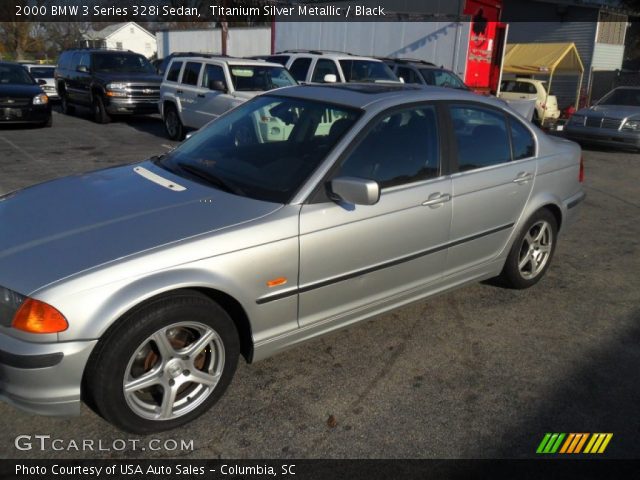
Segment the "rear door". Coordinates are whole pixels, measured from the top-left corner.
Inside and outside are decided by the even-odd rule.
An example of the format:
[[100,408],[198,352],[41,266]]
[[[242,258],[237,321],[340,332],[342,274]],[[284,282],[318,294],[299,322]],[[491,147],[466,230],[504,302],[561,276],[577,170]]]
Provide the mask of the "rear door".
[[339,161],[331,178],[344,176],[365,178],[377,181],[381,188],[380,200],[374,205],[358,205],[322,200],[303,205],[300,216],[300,269],[299,322],[301,327],[332,318],[361,315],[372,304],[378,306],[405,296],[413,296],[426,284],[440,277],[445,265],[451,218],[451,179],[442,172],[440,163],[442,130],[439,126],[437,108],[433,105],[418,105],[383,114],[371,122],[359,141]]
[[198,105],[199,84],[202,67],[202,62],[194,61],[187,61],[183,69],[180,83],[177,88],[176,94],[181,106],[182,116],[182,120],[185,125],[189,127],[198,128],[198,116],[196,112]]
[[452,177],[452,202],[453,214],[451,228],[451,243],[447,263],[448,275],[485,263],[498,256],[503,249],[522,213],[531,192],[536,173],[535,140],[530,130],[519,120],[499,109],[474,103],[456,103],[449,106],[450,119],[452,124],[454,168],[457,172]]

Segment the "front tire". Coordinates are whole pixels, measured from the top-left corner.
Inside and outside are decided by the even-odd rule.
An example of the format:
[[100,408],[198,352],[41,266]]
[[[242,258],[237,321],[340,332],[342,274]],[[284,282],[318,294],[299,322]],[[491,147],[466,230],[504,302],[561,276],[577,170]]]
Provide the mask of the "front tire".
[[549,267],[556,247],[557,233],[558,228],[556,219],[552,213],[545,208],[535,213],[527,222],[514,243],[510,251],[499,279],[508,287],[516,289],[522,289],[530,287],[537,283],[544,275]]
[[85,378],[87,390],[93,405],[106,420],[123,430],[138,434],[148,434],[176,428],[193,420],[209,409],[222,395],[230,383],[236,368],[240,350],[238,335],[232,320],[222,308],[202,294],[185,290],[157,298],[128,314],[100,341],[90,359]]
[[71,115],[75,112],[75,108],[71,105],[69,103],[66,93],[62,93],[60,98],[61,104],[61,109],[64,115]]
[[111,119],[109,115],[106,110],[103,99],[100,95],[96,95],[93,100],[92,108],[93,110],[93,118],[96,123],[101,124],[105,124],[109,123]]

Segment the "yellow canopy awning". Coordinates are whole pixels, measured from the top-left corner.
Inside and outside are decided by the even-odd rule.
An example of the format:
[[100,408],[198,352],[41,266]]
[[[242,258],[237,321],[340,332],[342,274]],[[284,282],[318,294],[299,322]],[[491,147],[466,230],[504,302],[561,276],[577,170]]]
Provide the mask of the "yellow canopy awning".
[[574,73],[583,74],[584,68],[580,56],[574,43],[525,43],[521,44],[507,44],[503,64],[503,73],[527,75],[552,75],[556,73]]

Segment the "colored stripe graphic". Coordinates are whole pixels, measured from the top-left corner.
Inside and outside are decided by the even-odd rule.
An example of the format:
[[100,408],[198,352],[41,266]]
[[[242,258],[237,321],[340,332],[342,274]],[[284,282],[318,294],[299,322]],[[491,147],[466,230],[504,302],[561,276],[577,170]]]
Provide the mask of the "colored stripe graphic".
[[563,433],[546,433],[537,448],[535,453],[542,454],[578,454],[582,453],[587,454],[602,454],[606,449],[613,436],[613,433],[571,433],[567,434]]

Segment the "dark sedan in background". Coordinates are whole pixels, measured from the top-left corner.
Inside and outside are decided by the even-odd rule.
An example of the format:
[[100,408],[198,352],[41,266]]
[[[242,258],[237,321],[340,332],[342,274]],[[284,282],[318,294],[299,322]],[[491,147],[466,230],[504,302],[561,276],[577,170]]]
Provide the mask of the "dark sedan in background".
[[51,107],[48,96],[44,93],[39,83],[19,64],[8,62],[0,62],[0,124],[14,123],[37,124],[44,126],[52,126]]
[[565,131],[568,138],[583,143],[592,143],[610,146],[640,149],[640,87],[619,87],[611,91],[594,105],[588,108],[581,109],[574,114],[567,124]]

